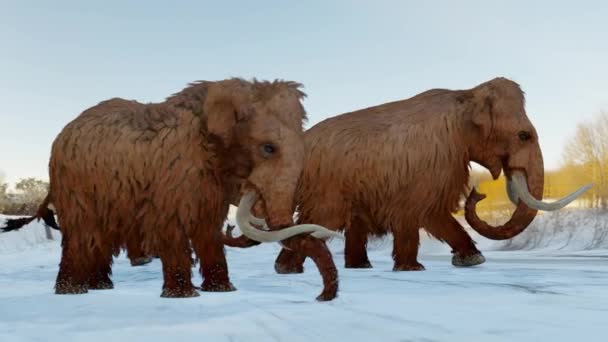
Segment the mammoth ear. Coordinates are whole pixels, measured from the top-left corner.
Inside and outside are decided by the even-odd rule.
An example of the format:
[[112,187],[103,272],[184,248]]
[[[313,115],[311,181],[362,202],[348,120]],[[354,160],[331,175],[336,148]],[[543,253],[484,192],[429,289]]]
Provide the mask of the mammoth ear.
[[249,105],[242,105],[245,101],[241,87],[235,87],[233,83],[221,84],[213,84],[209,89],[203,110],[207,117],[207,129],[210,134],[219,137],[225,146],[230,146],[233,141],[235,132],[235,127],[238,122],[245,120],[251,115],[252,111]]
[[208,106],[205,103],[205,113],[207,113],[207,129],[210,134],[219,137],[225,146],[229,146],[232,142],[234,132],[234,128],[236,124],[236,115],[234,106],[230,102],[224,101],[216,101]]
[[492,106],[493,108],[493,95],[490,89],[480,88],[476,88],[472,90],[473,94],[472,98],[471,115],[471,119],[473,123],[480,131],[483,137],[486,138],[489,136],[492,129],[493,123]]

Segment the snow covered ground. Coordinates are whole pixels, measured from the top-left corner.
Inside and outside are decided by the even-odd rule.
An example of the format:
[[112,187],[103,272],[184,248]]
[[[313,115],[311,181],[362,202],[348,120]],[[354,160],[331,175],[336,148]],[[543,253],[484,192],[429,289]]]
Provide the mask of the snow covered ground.
[[[186,299],[165,299],[159,297],[162,278],[159,259],[144,267],[131,267],[123,254],[115,261],[114,274],[115,290],[92,291],[85,295],[57,296],[52,293],[60,256],[59,233],[55,241],[46,241],[42,225],[34,223],[20,231],[0,235],[0,341],[239,341],[564,341],[608,341],[608,249],[601,243],[593,243],[599,221],[577,211],[560,222],[571,222],[576,233],[571,235],[566,227],[553,227],[558,221],[552,216],[538,218],[530,230],[551,230],[543,240],[525,236],[508,244],[492,242],[475,237],[488,260],[484,265],[466,269],[451,267],[448,247],[425,238],[419,259],[428,269],[423,272],[391,272],[390,240],[372,242],[370,256],[374,268],[369,270],[348,270],[343,268],[342,241],[331,243],[340,274],[340,297],[329,303],[318,303],[314,299],[321,289],[320,277],[313,263],[307,261],[304,275],[276,275],[272,264],[280,246],[268,244],[245,250],[227,248],[231,278],[238,291],[229,293],[201,293],[201,297]],[[200,285],[201,277],[195,274],[194,283]]]

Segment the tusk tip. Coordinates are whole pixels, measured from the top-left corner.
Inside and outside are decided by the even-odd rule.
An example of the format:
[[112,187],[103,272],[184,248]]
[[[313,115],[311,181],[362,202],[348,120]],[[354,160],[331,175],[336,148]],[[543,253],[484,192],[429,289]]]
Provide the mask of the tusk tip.
[[329,231],[319,231],[311,233],[311,236],[316,237],[314,238],[325,239],[336,238],[342,240],[344,240],[344,236],[341,234],[337,232]]

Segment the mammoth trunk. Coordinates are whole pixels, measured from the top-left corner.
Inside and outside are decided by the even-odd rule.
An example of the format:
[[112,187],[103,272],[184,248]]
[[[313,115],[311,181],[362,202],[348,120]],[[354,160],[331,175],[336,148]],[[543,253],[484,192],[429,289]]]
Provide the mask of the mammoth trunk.
[[514,170],[508,175],[507,190],[509,198],[517,204],[517,208],[507,223],[497,227],[491,226],[479,218],[476,212],[476,203],[485,198],[485,195],[479,194],[474,188],[471,192],[465,204],[465,217],[470,226],[481,235],[487,238],[495,240],[502,240],[509,239],[521,233],[532,221],[536,217],[537,210],[529,207],[525,202],[520,200],[523,195],[519,192],[523,186],[520,183],[514,184],[512,177],[515,177],[516,182],[525,182],[529,195],[539,201],[542,199],[544,184],[544,169],[542,156],[539,148],[531,160],[530,165],[525,172],[522,170]]
[[288,196],[285,192],[273,191],[269,191],[268,195],[262,194],[263,200],[255,201],[253,206],[250,211],[251,216],[265,217],[265,223],[273,230],[277,230],[286,227],[293,226],[294,222],[293,217],[294,209],[292,196]]

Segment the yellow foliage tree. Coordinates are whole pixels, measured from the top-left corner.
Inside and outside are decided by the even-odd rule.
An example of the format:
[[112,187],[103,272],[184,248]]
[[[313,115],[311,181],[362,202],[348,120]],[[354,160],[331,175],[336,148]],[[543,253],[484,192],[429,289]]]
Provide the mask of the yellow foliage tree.
[[578,125],[575,135],[566,146],[564,153],[564,169],[569,170],[569,178],[566,180],[571,183],[587,183],[592,182],[595,186],[585,195],[584,199],[589,206],[604,209],[608,208],[608,111],[601,111],[593,121],[582,123]]

